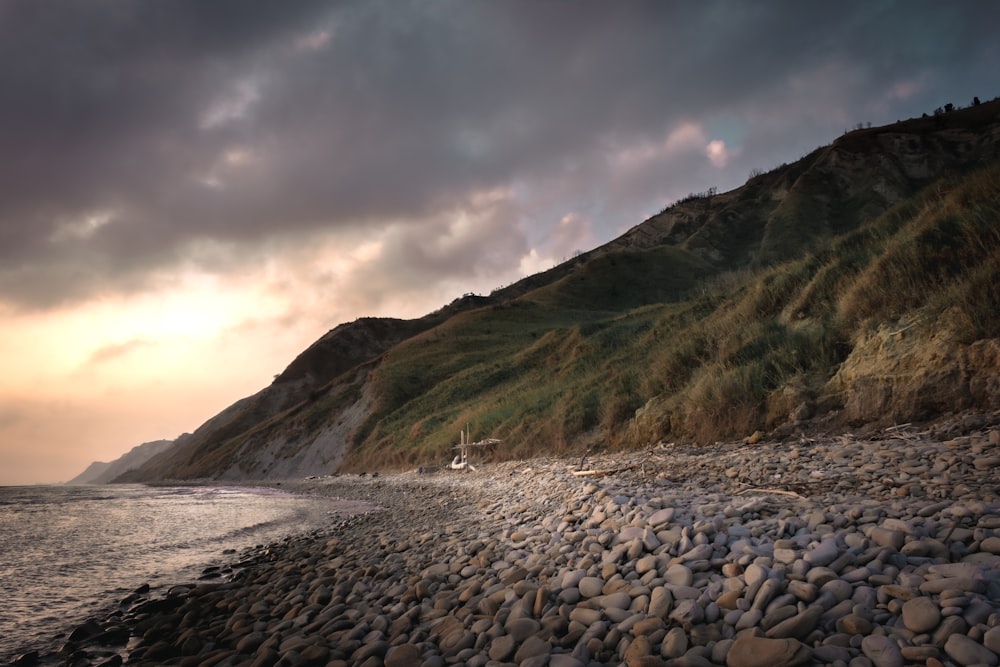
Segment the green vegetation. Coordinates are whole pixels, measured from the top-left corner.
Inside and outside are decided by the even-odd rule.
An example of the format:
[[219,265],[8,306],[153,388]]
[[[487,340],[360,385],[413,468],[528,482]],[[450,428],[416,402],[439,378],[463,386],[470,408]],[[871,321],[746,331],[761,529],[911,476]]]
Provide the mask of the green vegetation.
[[361,467],[392,461],[400,465],[449,460],[460,429],[471,424],[474,437],[497,437],[505,441],[496,456],[521,457],[575,452],[595,443],[611,448],[643,445],[662,439],[712,441],[777,427],[804,401],[809,411],[838,409],[837,399],[823,396],[826,384],[863,334],[884,323],[921,320],[920,336],[947,329],[967,342],[998,335],[1000,320],[1000,166],[995,165],[969,175],[941,181],[845,233],[827,236],[819,245],[810,234],[782,250],[785,255],[807,246],[797,260],[721,273],[691,254],[671,246],[593,257],[562,278],[510,301],[460,314],[390,350],[375,370],[379,405],[356,435],[347,465]]
[[1000,100],[949,113],[851,132],[791,164],[753,173],[745,186],[723,194],[713,190],[680,201],[611,242],[483,297],[469,294],[418,320],[363,318],[331,330],[298,356],[270,387],[235,404],[130,476],[130,481],[221,475],[264,476],[269,466],[319,452],[337,458],[346,445],[344,471],[447,463],[462,429],[470,426],[473,438],[502,438],[490,456],[509,458],[582,453],[586,449],[644,447],[661,440],[703,443],[740,438],[759,430],[787,436],[798,430],[834,430],[1000,405],[1000,217]]

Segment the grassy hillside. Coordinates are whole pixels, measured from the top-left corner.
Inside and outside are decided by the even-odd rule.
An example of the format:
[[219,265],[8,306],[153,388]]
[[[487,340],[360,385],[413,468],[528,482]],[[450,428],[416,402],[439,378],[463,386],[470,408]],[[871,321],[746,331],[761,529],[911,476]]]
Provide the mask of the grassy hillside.
[[967,110],[852,132],[794,162],[754,176],[737,190],[689,197],[602,246],[485,297],[466,296],[419,320],[363,319],[335,328],[302,353],[268,388],[235,404],[129,478],[135,480],[202,477],[249,478],[450,462],[460,430],[470,426],[473,437],[504,440],[489,456],[507,458],[646,446],[661,440],[701,442],[741,438],[758,430],[779,437],[799,431],[830,430],[929,418],[945,412],[1000,405],[1000,140],[1000,101]]
[[972,173],[940,181],[848,233],[833,236],[803,257],[767,267],[720,274],[705,283],[700,281],[704,266],[672,248],[607,256],[582,264],[576,273],[510,302],[463,314],[392,349],[374,373],[382,401],[355,436],[347,466],[410,464],[447,458],[459,430],[468,423],[476,435],[503,438],[502,457],[574,452],[596,442],[609,447],[641,446],[661,439],[715,441],[812,419],[843,424],[845,396],[827,385],[861,339],[882,325],[897,328],[916,322],[906,333],[926,342],[945,335],[957,346],[998,336],[1000,322],[1000,165],[994,164]]

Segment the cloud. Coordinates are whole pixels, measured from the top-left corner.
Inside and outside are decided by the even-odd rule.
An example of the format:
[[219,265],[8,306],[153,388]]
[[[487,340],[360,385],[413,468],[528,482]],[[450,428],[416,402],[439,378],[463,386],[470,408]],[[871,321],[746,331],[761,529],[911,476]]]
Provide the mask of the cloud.
[[[896,116],[903,102],[919,103],[957,63],[985,81],[985,58],[998,50],[985,26],[998,10],[987,3],[971,13],[934,3],[849,3],[831,7],[788,2],[760,4],[579,3],[570,11],[543,3],[299,2],[249,8],[231,1],[206,4],[188,0],[163,5],[112,0],[101,5],[65,0],[57,13],[30,2],[5,3],[0,29],[0,149],[6,157],[0,168],[0,298],[27,308],[48,308],[101,293],[150,289],[149,273],[173,269],[197,239],[264,248],[279,236],[305,232],[365,230],[374,237],[448,214],[471,194],[532,183],[517,204],[529,237],[558,224],[570,200],[582,201],[602,240],[639,221],[633,217],[673,194],[701,190],[746,169],[735,157],[776,141],[771,153],[784,155],[793,142],[817,143],[876,112]],[[743,117],[751,135],[740,140],[707,132],[709,117],[726,113]],[[568,199],[557,205],[545,200],[548,189]],[[696,153],[710,161],[702,167],[686,162]],[[923,80],[923,89],[888,83]],[[108,224],[87,223],[110,212]]]
[[22,409],[8,404],[0,406],[0,431],[9,429],[26,420],[27,416]]
[[592,229],[592,222],[583,215],[576,212],[570,212],[563,216],[555,227],[549,239],[547,246],[557,254],[561,254],[564,258],[570,255],[589,250],[597,244]]
[[260,98],[260,84],[254,77],[247,77],[233,83],[217,97],[211,100],[207,108],[202,115],[198,127],[203,130],[214,130],[231,123],[235,123],[246,118],[253,106]]
[[135,352],[144,348],[156,347],[157,343],[153,341],[138,339],[134,339],[122,342],[104,345],[93,351],[86,362],[86,366],[102,365],[111,362],[124,358]]
[[389,226],[379,237],[378,244],[339,277],[339,289],[376,308],[385,303],[399,303],[404,300],[426,305],[428,292],[440,295],[440,289],[453,290],[438,305],[468,291],[482,292],[487,284],[491,289],[497,278],[514,279],[522,257],[529,251],[526,236],[519,224],[519,212],[509,190],[475,192],[466,200],[421,221]]
[[907,100],[926,90],[926,76],[919,76],[919,77],[896,81],[889,86],[886,96],[889,100]]
[[708,142],[705,148],[705,154],[713,166],[717,168],[723,168],[729,163],[730,157],[725,141],[717,139]]
[[331,30],[319,29],[301,36],[295,42],[296,47],[301,50],[308,51],[317,51],[321,50],[328,45],[332,36]]
[[[94,402],[59,416],[73,429],[56,433],[45,425],[55,412],[23,412],[22,430],[0,436],[7,443],[34,432],[53,439],[87,431],[93,441],[132,443],[197,426],[196,416],[253,391],[324,330],[363,315],[421,316],[467,291],[485,292],[611,239],[687,193],[739,186],[751,170],[793,161],[858,122],[889,123],[942,105],[992,97],[1000,46],[994,35],[1000,6],[988,1],[954,4],[916,0],[803,3],[798,1],[669,3],[656,1],[551,3],[530,1],[310,0],[248,4],[239,0],[147,2],[128,0],[9,0],[0,4],[0,307],[5,317],[0,393],[14,396],[45,387],[54,406],[95,394],[129,398],[129,431],[118,430],[122,409]],[[87,428],[99,416],[113,426]]]
[[678,158],[686,154],[694,152],[705,143],[704,129],[700,123],[684,121],[669,130],[664,138],[630,145],[622,145],[620,138],[615,138],[610,160],[617,168],[629,171],[646,168],[652,164]]

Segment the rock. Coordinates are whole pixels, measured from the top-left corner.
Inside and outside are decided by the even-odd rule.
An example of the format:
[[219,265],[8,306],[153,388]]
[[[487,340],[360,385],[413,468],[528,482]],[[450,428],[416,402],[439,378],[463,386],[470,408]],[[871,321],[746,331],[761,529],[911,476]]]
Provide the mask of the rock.
[[733,639],[724,639],[716,642],[712,649],[711,658],[712,663],[719,665],[725,665],[728,653],[734,641]]
[[925,537],[921,539],[908,542],[900,549],[900,553],[908,557],[926,557],[942,559],[947,559],[950,555],[948,548],[945,544],[935,539]]
[[95,619],[89,619],[76,627],[70,634],[68,639],[72,642],[80,642],[91,638],[99,634],[102,629],[100,623]]
[[716,599],[716,603],[721,609],[732,610],[736,609],[740,599],[742,598],[742,590],[732,590],[724,593]]
[[738,637],[733,643],[726,656],[726,667],[797,667],[805,665],[811,662],[811,653],[807,646],[794,639],[775,639],[760,637]]
[[442,637],[440,641],[440,648],[445,655],[454,656],[464,649],[469,648],[475,644],[476,636],[462,627],[458,627]]
[[905,627],[909,630],[918,634],[926,633],[934,629],[941,622],[941,612],[937,605],[928,597],[917,597],[905,602],[902,606],[902,620]]
[[651,657],[652,645],[648,638],[644,636],[640,636],[635,638],[627,648],[624,655],[624,661],[627,667],[638,667],[644,663],[646,658]]
[[549,661],[549,667],[586,667],[586,663],[569,654],[561,653],[555,653],[550,656]]
[[809,607],[804,611],[776,624],[765,633],[768,638],[792,638],[804,640],[816,627],[825,610],[822,606],[815,605]]
[[872,623],[866,618],[856,614],[851,613],[839,618],[836,622],[836,627],[837,631],[850,635],[869,635],[872,631]]
[[684,655],[688,649],[688,637],[686,632],[680,627],[674,627],[668,632],[661,645],[661,655],[665,658],[678,658]]
[[994,652],[1000,654],[1000,626],[996,626],[991,628],[984,633],[983,640],[984,646]]
[[821,541],[816,547],[804,554],[803,559],[813,567],[825,567],[835,560],[839,554],[839,550],[834,540],[830,539],[826,539]]
[[551,649],[550,643],[536,636],[532,636],[527,639],[517,650],[514,657],[514,662],[521,664],[527,659],[539,656],[548,656]]
[[774,562],[790,565],[796,561],[799,556],[799,552],[793,548],[775,547],[773,554]]
[[964,635],[968,630],[968,625],[961,616],[956,615],[944,617],[937,629],[931,635],[933,642],[938,645],[943,645],[951,635],[960,634]]
[[570,620],[580,623],[584,626],[589,627],[598,622],[601,618],[602,614],[600,610],[587,608],[581,606],[577,606],[569,612]]
[[883,547],[889,547],[899,551],[903,546],[905,542],[905,535],[902,531],[889,529],[882,527],[876,527],[871,530],[869,537],[876,544]]
[[870,659],[874,667],[903,667],[904,661],[899,646],[896,641],[889,637],[880,635],[869,635],[862,640],[861,647],[863,654]]
[[669,583],[680,586],[690,586],[694,579],[694,575],[691,569],[681,563],[677,563],[670,566],[663,575],[664,579]]
[[782,587],[782,583],[776,579],[769,578],[762,583],[752,604],[750,609],[759,609],[764,610],[768,605],[780,591]]
[[929,665],[931,660],[936,660],[940,658],[940,651],[938,647],[934,646],[904,646],[900,649],[905,661]]
[[28,651],[17,656],[12,660],[11,664],[20,667],[29,667],[35,665],[39,662],[40,655],[38,651]]
[[813,567],[807,572],[806,579],[807,582],[817,587],[821,587],[832,581],[837,579],[837,573],[828,567]]
[[[313,644],[302,649],[300,655],[306,664],[326,664],[330,651],[328,647],[324,645],[319,645]],[[386,644],[384,649],[380,648],[375,651],[383,656],[388,647]]]
[[411,643],[407,643],[391,647],[386,654],[384,661],[385,667],[410,667],[413,665],[418,665],[421,661],[421,653],[419,648],[415,645]]
[[763,617],[763,612],[759,609],[752,609],[742,614],[742,615],[736,623],[734,628],[738,631],[754,627],[760,623]]
[[267,639],[267,635],[262,632],[254,632],[246,635],[240,639],[236,646],[237,651],[246,654],[253,654],[262,643]]
[[980,544],[980,551],[990,553],[996,555],[1000,555],[1000,537],[996,536],[991,536],[982,540]]
[[648,517],[647,521],[649,525],[655,528],[659,528],[670,522],[674,519],[676,512],[675,508],[664,508],[659,510],[658,510]]
[[653,616],[640,620],[633,625],[631,631],[634,636],[649,635],[656,633],[664,629],[665,626],[663,620],[658,617]]
[[705,560],[711,558],[713,550],[712,544],[701,544],[693,547],[678,558],[686,562]]
[[[137,664],[243,665],[306,664],[444,667],[449,664],[578,667],[601,664],[686,667],[826,664],[841,667],[897,667],[901,664],[963,665],[970,660],[996,665],[1000,642],[1000,577],[1000,506],[993,471],[975,471],[971,461],[994,453],[981,434],[959,435],[947,443],[917,438],[844,439],[797,448],[794,464],[787,444],[775,443],[749,459],[725,443],[707,454],[678,448],[661,462],[665,473],[654,476],[627,471],[595,480],[567,480],[563,467],[533,462],[530,476],[510,464],[496,464],[496,474],[412,477],[397,489],[390,473],[360,487],[392,510],[334,523],[322,536],[298,537],[242,555],[232,581],[157,591],[123,604],[116,617],[87,626],[79,634],[132,631],[131,661]],[[807,504],[781,497],[737,497],[731,492],[744,483],[772,486],[814,483]],[[59,653],[59,664],[93,664],[110,653],[74,643]]]
[[651,593],[649,607],[649,615],[666,619],[673,605],[673,599],[669,589],[662,587],[657,587]]
[[850,650],[845,647],[825,644],[812,648],[812,660],[826,664],[840,662],[846,664],[851,661],[852,655]]
[[745,582],[749,590],[762,584],[768,578],[768,570],[762,566],[756,563],[754,563],[747,567],[744,576]]
[[929,594],[939,594],[948,590],[960,590],[970,592],[980,593],[984,591],[985,587],[984,581],[980,578],[966,577],[946,577],[948,578],[934,579],[926,581],[918,587],[922,593]]
[[702,621],[704,617],[704,613],[702,607],[698,604],[696,600],[686,599],[680,601],[669,615],[670,620],[680,624],[682,627],[687,628]]
[[538,633],[541,629],[541,623],[534,619],[525,617],[508,621],[505,627],[507,634],[513,638],[516,643],[522,642],[532,635]]
[[638,559],[635,565],[636,574],[642,575],[650,571],[657,569],[658,563],[657,557],[653,555],[648,555]]
[[500,662],[507,661],[514,653],[517,647],[515,640],[511,635],[503,635],[492,640],[488,652],[490,659]]
[[989,470],[998,466],[1000,466],[1000,456],[991,456],[978,458],[973,462],[974,467],[978,470],[982,471]]
[[576,588],[581,580],[587,575],[587,571],[582,569],[577,569],[568,571],[562,577],[559,587],[562,589]]
[[605,584],[604,580],[597,577],[587,576],[579,580],[578,586],[581,596],[585,598],[592,598],[601,595]]
[[628,593],[623,591],[621,592],[608,594],[597,597],[592,602],[604,610],[614,609],[621,610],[625,610],[631,604],[632,600]]
[[975,665],[987,665],[994,667],[998,664],[1000,657],[994,652],[965,635],[956,633],[949,636],[944,646],[945,653],[953,660],[960,665],[966,666]]

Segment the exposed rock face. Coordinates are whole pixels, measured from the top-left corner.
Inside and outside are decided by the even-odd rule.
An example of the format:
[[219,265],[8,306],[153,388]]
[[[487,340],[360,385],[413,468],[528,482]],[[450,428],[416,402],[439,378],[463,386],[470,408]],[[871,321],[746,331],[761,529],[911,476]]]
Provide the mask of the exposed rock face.
[[[444,419],[431,403],[425,414],[402,411],[449,382],[442,396],[479,395],[456,380],[463,372],[434,368],[459,353],[450,336],[471,318],[480,325],[461,345],[489,348],[514,317],[493,328],[492,312],[523,307],[525,319],[548,307],[586,314],[577,321],[538,324],[525,347],[476,371],[501,383],[539,370],[539,364],[556,364],[569,370],[576,348],[599,347],[613,354],[641,339],[655,337],[656,324],[601,338],[602,318],[632,316],[641,308],[685,302],[698,318],[701,306],[686,298],[707,280],[739,282],[741,276],[816,256],[886,211],[905,209],[916,193],[926,194],[928,184],[963,178],[968,171],[1000,159],[1000,100],[942,117],[915,120],[850,133],[794,162],[752,177],[745,185],[728,193],[705,192],[674,205],[612,241],[567,262],[484,297],[468,295],[419,320],[366,318],[334,328],[301,353],[267,388],[237,402],[140,467],[115,478],[120,481],[203,478],[272,479],[333,472],[352,451],[392,465],[406,459],[402,448],[429,443],[440,450]],[[936,322],[872,317],[865,328],[850,329],[834,360],[768,384],[760,405],[723,406],[757,429],[787,435],[820,419],[825,427],[915,421],[946,413],[1000,404],[1000,340],[992,330],[968,336],[941,318]],[[635,393],[612,410],[595,398],[596,407],[564,406],[564,415],[531,414],[536,422],[582,414],[577,432],[551,431],[565,447],[604,440],[616,445],[643,445],[659,439],[695,439],[717,425],[719,414],[676,399],[684,385],[639,387],[646,379],[625,377],[622,391]],[[780,302],[764,314],[789,331],[836,308],[843,294],[832,289],[814,300],[801,295],[802,307]],[[433,364],[380,375],[396,358],[433,348]],[[696,365],[723,345],[711,331],[694,345],[684,363]],[[768,348],[740,343],[725,361],[758,356]],[[507,430],[530,444],[540,431],[516,423]],[[976,258],[992,260],[997,254],[995,239],[987,239]],[[725,323],[737,327],[761,324],[748,316]],[[823,282],[820,268],[800,281]],[[749,283],[735,284],[729,295],[738,295]],[[581,389],[573,384],[564,396]],[[960,196],[951,205],[963,207]]]
[[363,395],[346,408],[344,417],[333,424],[324,424],[318,429],[292,424],[290,428],[266,428],[278,415],[295,416],[324,394],[327,383],[343,372],[367,363],[403,339],[433,323],[432,318],[414,322],[386,319],[364,318],[332,329],[296,358],[272,384],[252,396],[242,399],[209,420],[175,447],[135,470],[122,469],[104,481],[127,482],[208,477],[231,480],[276,478],[333,472],[343,455],[346,439],[358,422],[356,406],[370,406],[370,396]]
[[885,425],[897,421],[930,418],[938,414],[961,411],[975,405],[1000,405],[1000,339],[980,340],[966,346],[943,336],[928,337],[917,327],[902,332],[884,326],[857,345],[829,383],[830,392],[843,396],[844,416],[850,422],[859,424],[872,423]]
[[237,481],[247,479],[286,479],[319,474],[329,474],[336,471],[346,452],[351,435],[370,412],[374,398],[371,387],[361,390],[359,400],[339,411],[336,423],[325,421],[325,425],[316,430],[305,428],[286,428],[285,424],[272,430],[261,429],[249,434],[241,442],[229,465],[215,471],[214,475],[220,479]]
[[[66,483],[71,485],[84,484],[105,484],[125,473],[142,465],[155,456],[167,450],[174,445],[177,441],[165,440],[160,440],[140,444],[113,462],[94,462],[82,473]],[[182,441],[185,435],[177,440]]]

